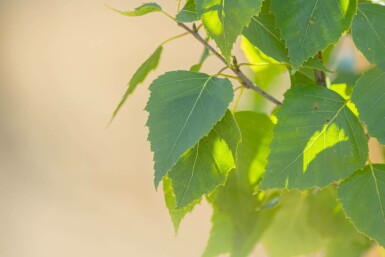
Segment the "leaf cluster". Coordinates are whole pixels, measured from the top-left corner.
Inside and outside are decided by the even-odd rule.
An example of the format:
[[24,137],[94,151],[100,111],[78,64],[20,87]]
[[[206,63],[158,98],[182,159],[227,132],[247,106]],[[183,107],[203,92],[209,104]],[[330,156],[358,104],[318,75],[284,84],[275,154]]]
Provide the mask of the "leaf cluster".
[[[201,43],[203,48],[199,61],[188,70],[171,71],[159,76],[149,87],[150,95],[146,108],[148,114],[149,140],[154,157],[154,183],[156,187],[162,182],[166,201],[176,232],[185,215],[205,198],[213,207],[212,228],[207,246],[203,253],[203,257],[213,257],[227,252],[234,257],[249,256],[257,243],[262,243],[270,257],[303,256],[322,252],[326,257],[349,256],[361,256],[376,243],[385,247],[385,164],[370,162],[368,140],[373,137],[385,146],[385,6],[368,1],[346,0],[198,0],[178,1],[178,12],[172,16],[157,3],[148,3],[129,11],[114,10],[125,16],[140,16],[154,12],[162,14],[176,23],[185,32],[163,42],[132,76],[126,92],[114,113],[113,118],[127,99],[146,78],[158,66],[164,46],[171,41],[187,35]],[[355,46],[372,66],[362,74],[357,73],[352,60],[336,61],[335,57],[341,50],[338,41],[351,38]],[[219,59],[226,66],[214,74],[207,74],[200,71],[208,57]],[[282,81],[283,74],[290,77],[290,86],[283,96],[274,97],[274,80]],[[243,92],[248,89],[253,103],[243,111],[238,111],[237,107]],[[238,38],[242,38],[241,47],[249,63],[239,63],[233,50]],[[266,107],[270,102],[276,105],[272,112]],[[244,72],[244,66],[250,67],[249,75]],[[231,71],[233,75],[224,72]]]

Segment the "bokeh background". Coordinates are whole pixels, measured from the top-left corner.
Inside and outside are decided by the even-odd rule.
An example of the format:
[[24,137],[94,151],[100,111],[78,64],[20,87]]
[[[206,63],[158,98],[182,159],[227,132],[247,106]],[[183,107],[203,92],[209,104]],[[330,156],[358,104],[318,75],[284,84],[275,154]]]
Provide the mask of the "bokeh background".
[[[209,235],[211,210],[205,202],[183,221],[179,234],[176,238],[164,202],[162,191],[156,192],[153,185],[153,169],[152,156],[147,141],[146,114],[143,110],[148,96],[147,87],[151,79],[167,70],[187,68],[198,60],[202,50],[199,44],[187,37],[171,43],[166,46],[159,68],[133,95],[110,126],[106,127],[112,112],[126,88],[126,84],[136,69],[156,48],[161,41],[182,32],[177,26],[159,13],[137,18],[123,17],[106,8],[105,4],[122,9],[129,9],[141,4],[142,0],[0,0],[0,231],[0,257],[103,257],[107,256],[164,257],[195,257],[201,255]],[[172,14],[176,11],[176,2],[163,0],[159,3]],[[207,72],[218,70],[218,63],[211,58],[205,66]],[[260,252],[254,256],[264,256]]]
[[[159,13],[131,19],[117,14],[106,8],[105,4],[118,8],[127,9],[140,5],[143,1],[103,0],[0,0],[0,7],[0,175],[0,257],[58,257],[153,256],[162,257],[199,256],[209,236],[211,210],[204,204],[187,217],[176,238],[164,202],[162,192],[154,190],[152,156],[147,141],[146,114],[143,110],[148,96],[147,83],[141,85],[110,126],[106,126],[116,105],[125,91],[127,82],[136,69],[155,49],[160,42],[183,31]],[[187,38],[167,45],[158,71],[149,77],[148,82],[156,76],[166,70],[184,68],[197,61],[201,52],[200,45]],[[171,12],[175,12],[175,1],[162,1],[162,5]]]

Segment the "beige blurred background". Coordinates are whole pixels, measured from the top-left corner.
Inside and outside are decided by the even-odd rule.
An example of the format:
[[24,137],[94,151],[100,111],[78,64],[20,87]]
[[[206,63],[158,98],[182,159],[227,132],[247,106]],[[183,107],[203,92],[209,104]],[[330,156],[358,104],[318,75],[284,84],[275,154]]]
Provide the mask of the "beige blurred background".
[[[209,235],[211,210],[205,203],[198,207],[182,224],[179,234],[176,238],[160,190],[157,194],[153,185],[152,155],[147,142],[146,114],[143,110],[148,97],[147,86],[155,76],[167,70],[187,68],[198,60],[202,50],[200,45],[187,37],[166,45],[159,69],[134,93],[110,127],[104,129],[113,110],[126,88],[126,83],[136,69],[155,49],[161,41],[183,32],[161,14],[150,14],[144,17],[130,18],[121,16],[106,8],[104,3],[123,10],[139,6],[143,1],[103,0],[0,0],[0,175],[0,257],[103,257],[108,256],[121,257],[198,257],[203,250]],[[176,1],[160,0],[160,4],[171,13],[175,13]],[[220,65],[211,58],[205,67],[205,71],[217,71]]]
[[[167,44],[159,70],[150,76],[146,83],[141,85],[124,107],[111,126],[105,129],[113,110],[126,88],[126,84],[135,70],[152,52],[160,42],[183,31],[161,14],[151,14],[145,17],[131,18],[121,16],[105,7],[105,3],[116,8],[127,9],[141,5],[141,0],[0,0],[0,54],[1,58],[0,83],[0,257],[84,257],[115,256],[197,257],[202,252],[209,235],[211,211],[205,203],[199,207],[182,224],[179,234],[176,238],[160,190],[157,194],[153,185],[152,155],[147,142],[146,114],[143,110],[148,96],[147,87],[152,78],[166,70],[186,68],[197,61],[201,52],[201,46],[188,38]],[[161,4],[170,12],[175,12],[177,2],[162,0]]]

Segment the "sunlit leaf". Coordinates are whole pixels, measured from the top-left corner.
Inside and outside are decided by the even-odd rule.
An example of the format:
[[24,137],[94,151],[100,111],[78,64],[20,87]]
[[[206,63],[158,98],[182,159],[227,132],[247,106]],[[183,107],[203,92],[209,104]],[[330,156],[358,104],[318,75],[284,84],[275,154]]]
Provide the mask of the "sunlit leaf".
[[285,100],[277,114],[278,123],[274,130],[274,136],[271,146],[271,152],[262,185],[263,188],[292,188],[305,189],[325,186],[332,182],[348,177],[351,173],[364,165],[366,161],[368,152],[367,138],[362,127],[356,117],[347,106],[347,101],[334,92],[324,87],[298,85],[292,87],[285,95]]
[[268,146],[271,139],[273,126],[270,120],[264,115],[252,112],[238,112],[235,116],[241,131],[243,141],[239,145],[238,149],[237,170],[229,175],[228,179],[225,186],[217,190],[209,199],[213,206],[214,212],[212,218],[212,227],[209,241],[203,255],[205,257],[211,257],[216,256],[222,253],[230,253],[232,257],[246,257],[252,249],[269,224],[274,215],[275,210],[262,209],[263,200],[258,198],[254,193],[256,182],[263,172],[266,162],[266,156],[268,153]]
[[262,0],[196,0],[197,10],[198,16],[202,18],[203,23],[210,37],[213,38],[220,49],[227,62],[230,63],[231,59],[231,52],[234,44],[237,38],[242,32],[243,28],[249,24],[252,16],[257,14],[261,7]]
[[177,208],[183,207],[202,197],[203,194],[208,194],[220,185],[224,184],[226,180],[228,172],[235,167],[235,159],[237,146],[241,138],[238,127],[231,113],[228,110],[223,119],[215,125],[211,132],[205,137],[201,139],[195,147],[189,150],[181,157],[173,168],[169,171],[169,175],[172,181],[177,204]]
[[163,181],[163,187],[165,198],[166,205],[168,209],[170,216],[174,226],[175,232],[176,233],[178,232],[179,226],[182,220],[185,216],[187,214],[191,212],[199,201],[195,201],[186,206],[182,208],[177,209],[176,203],[176,199],[172,185],[172,183],[171,179],[167,176],[165,176],[162,181]]

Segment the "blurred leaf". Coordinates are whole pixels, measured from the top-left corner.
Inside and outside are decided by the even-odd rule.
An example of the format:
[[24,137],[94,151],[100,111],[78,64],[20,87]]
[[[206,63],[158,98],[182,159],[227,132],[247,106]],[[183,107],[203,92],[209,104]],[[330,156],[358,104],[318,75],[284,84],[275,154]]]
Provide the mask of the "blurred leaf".
[[242,111],[235,114],[236,121],[241,130],[242,140],[238,147],[237,164],[237,173],[241,183],[246,183],[242,186],[246,188],[251,187],[255,187],[265,171],[268,156],[270,151],[269,146],[272,139],[273,124],[269,118],[266,115],[249,111]]
[[338,71],[337,73],[337,77],[332,81],[334,85],[335,84],[343,84],[345,83],[350,86],[354,86],[359,78],[360,78],[360,75],[358,74],[348,72]]
[[113,8],[109,8],[125,16],[141,16],[149,13],[156,12],[161,12],[162,10],[160,6],[158,4],[154,3],[146,3],[138,7],[133,10],[129,11],[121,11]]
[[163,187],[165,198],[166,205],[168,209],[170,216],[174,226],[175,232],[176,233],[178,232],[179,226],[182,220],[185,216],[186,214],[191,212],[195,206],[200,201],[195,201],[184,207],[179,209],[176,208],[176,200],[173,188],[171,179],[167,176],[166,175],[163,179]]
[[309,199],[305,193],[301,193],[297,191],[292,191],[292,192],[285,194],[278,212],[275,216],[263,237],[262,241],[270,257],[289,257],[309,254],[319,251],[324,243],[323,237],[306,222],[309,210]]
[[297,191],[284,192],[278,210],[270,226],[264,235],[262,240],[268,252],[270,257],[282,257],[305,256],[319,252],[326,257],[339,257],[343,256],[356,257],[360,257],[371,247],[372,243],[364,236],[357,232],[352,224],[345,217],[339,204],[336,200],[336,191],[334,187],[324,188],[325,189],[301,193]]
[[115,110],[112,116],[111,121],[113,120],[129,96],[133,93],[136,88],[138,84],[142,83],[151,71],[156,69],[158,65],[161,55],[163,48],[162,46],[159,46],[155,51],[138,69],[134,74],[128,84],[128,87],[126,91],[118,105]]
[[200,198],[205,194],[208,194],[220,185],[224,184],[226,180],[228,172],[235,167],[235,159],[237,147],[241,137],[238,127],[230,111],[227,111],[223,119],[217,123],[208,135],[200,140],[196,146],[186,152],[169,172],[169,175],[172,180],[174,191],[176,198],[177,208],[181,208]]
[[246,257],[253,248],[269,224],[274,215],[275,209],[262,209],[263,201],[258,198],[254,195],[256,177],[260,176],[266,163],[266,156],[268,153],[268,146],[271,139],[273,126],[270,120],[264,115],[252,112],[238,112],[235,116],[241,131],[243,141],[239,145],[238,149],[237,170],[230,173],[225,186],[220,188],[209,197],[209,201],[212,203],[214,211],[212,218],[212,227],[208,244],[203,255],[205,257],[211,257],[216,256],[222,253],[230,253],[232,257]]
[[247,40],[247,38],[243,38],[241,46],[247,60],[252,64],[250,67],[255,73],[255,81],[260,87],[265,89],[276,77],[288,70],[287,69],[286,66],[276,61],[262,52]]
[[151,148],[154,153],[155,169],[155,185],[157,186],[163,177],[176,163],[181,156],[190,148],[197,144],[201,138],[208,134],[216,123],[225,115],[227,108],[233,97],[233,90],[230,81],[227,79],[218,78],[201,73],[185,71],[172,71],[158,77],[150,86],[151,95],[147,104],[146,109],[149,113],[149,117],[147,123],[149,130],[149,134],[148,138],[151,143]]

